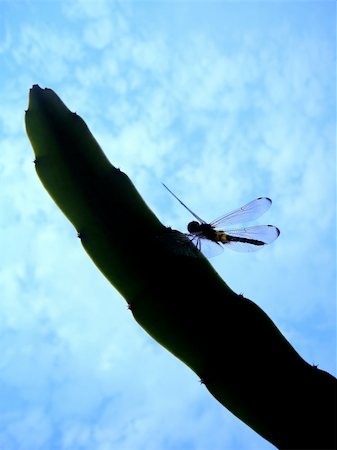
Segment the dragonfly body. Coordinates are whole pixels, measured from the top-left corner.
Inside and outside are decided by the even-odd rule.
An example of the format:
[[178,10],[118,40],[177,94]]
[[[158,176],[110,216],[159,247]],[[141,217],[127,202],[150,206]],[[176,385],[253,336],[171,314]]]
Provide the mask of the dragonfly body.
[[[188,224],[187,228],[189,232],[195,235],[199,234],[201,238],[205,238],[210,240],[214,242],[225,244],[235,241],[243,243],[248,243],[253,245],[260,246],[265,245],[264,242],[257,239],[251,239],[243,237],[238,236],[234,237],[220,230],[216,230],[211,224],[205,224],[193,221]],[[276,228],[271,225],[266,225],[266,226]]]
[[217,230],[209,224],[200,223],[195,221],[192,221],[188,224],[187,228],[189,232],[190,233],[196,236],[200,235],[200,238],[208,239],[211,241],[216,242],[220,242],[224,243],[227,241],[227,237],[225,233],[222,231]]
[[217,229],[233,224],[246,222],[257,218],[263,214],[270,208],[272,201],[266,197],[260,197],[238,209],[231,212],[209,223],[205,221],[198,216],[191,210],[165,185],[164,186],[198,221],[190,221],[187,227],[189,233],[187,235],[197,248],[208,256],[214,256],[222,251],[223,246],[227,246],[233,250],[242,251],[254,251],[274,241],[279,236],[280,232],[278,228],[272,225],[259,225],[250,227],[235,229]]

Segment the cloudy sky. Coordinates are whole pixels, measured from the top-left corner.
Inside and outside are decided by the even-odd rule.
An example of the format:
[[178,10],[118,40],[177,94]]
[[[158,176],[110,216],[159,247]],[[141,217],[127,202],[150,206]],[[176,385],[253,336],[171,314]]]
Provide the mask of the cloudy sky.
[[210,261],[229,286],[260,305],[305,360],[336,375],[335,255],[336,251],[335,140],[335,1],[262,2],[190,1],[28,1],[1,1],[0,27],[0,450],[235,450],[270,449],[275,448],[232,415],[209,394],[193,372],[155,342],[133,320],[124,300],[98,271],[82,249],[76,233],[46,193],[35,173],[32,150],[24,130],[24,116],[31,84],[54,89],[70,109],[83,117],[113,164],[127,172],[150,207],[166,225],[184,231],[192,216],[160,185],[164,182],[207,222],[260,196],[271,196],[274,205],[259,222],[275,224],[282,230],[278,241],[256,253],[237,253],[227,250]]

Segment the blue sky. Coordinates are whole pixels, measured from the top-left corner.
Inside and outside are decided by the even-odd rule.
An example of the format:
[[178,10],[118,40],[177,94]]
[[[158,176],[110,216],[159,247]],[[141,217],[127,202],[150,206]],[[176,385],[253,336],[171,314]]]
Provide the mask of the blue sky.
[[30,85],[53,88],[68,106],[84,118],[113,164],[125,171],[163,223],[183,231],[192,217],[160,184],[162,180],[195,212],[207,221],[263,195],[273,198],[273,206],[258,223],[273,223],[282,230],[278,241],[257,253],[237,253],[226,250],[210,262],[234,291],[241,292],[262,307],[305,360],[336,375],[336,272],[335,115],[335,6],[333,1],[189,2],[29,1],[0,1],[0,186],[0,450],[115,450],[206,450],[269,449],[273,447],[217,403],[200,384],[196,375],[150,338],[132,318],[123,299],[97,270],[82,248],[74,230],[44,190],[34,171],[33,153],[23,128]]

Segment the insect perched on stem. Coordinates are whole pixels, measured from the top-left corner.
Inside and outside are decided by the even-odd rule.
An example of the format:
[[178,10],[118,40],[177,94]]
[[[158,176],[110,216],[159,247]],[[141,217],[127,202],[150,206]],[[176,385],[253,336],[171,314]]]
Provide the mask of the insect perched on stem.
[[250,221],[256,219],[265,213],[270,207],[272,203],[271,199],[264,197],[260,197],[237,209],[220,217],[209,223],[205,221],[198,216],[189,208],[164,184],[162,185],[198,220],[189,222],[187,228],[189,233],[186,234],[193,244],[208,257],[217,255],[222,251],[224,246],[237,251],[255,251],[272,242],[278,238],[280,231],[278,228],[272,225],[260,225],[235,229],[225,229],[229,225],[238,224]]

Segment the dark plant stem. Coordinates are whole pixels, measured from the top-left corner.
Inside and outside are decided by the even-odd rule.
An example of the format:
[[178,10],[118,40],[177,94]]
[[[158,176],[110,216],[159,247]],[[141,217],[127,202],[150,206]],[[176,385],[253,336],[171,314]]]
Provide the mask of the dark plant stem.
[[56,203],[75,227],[86,251],[99,269],[126,300],[135,319],[153,338],[186,364],[196,373],[214,397],[233,413],[263,437],[280,449],[335,449],[336,415],[336,379],[328,373],[310,365],[302,359],[269,318],[256,304],[231,290],[202,255],[180,233],[165,228],[144,202],[127,176],[111,165],[82,119],[67,108],[53,91],[34,85],[30,92],[29,107],[26,113],[26,129],[35,153],[35,167],[41,181]]

